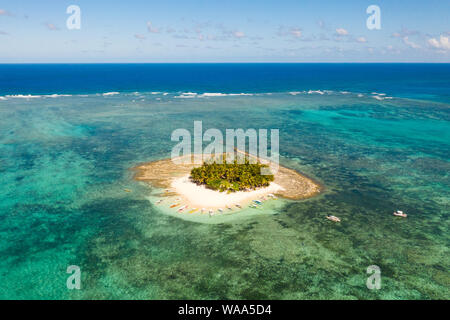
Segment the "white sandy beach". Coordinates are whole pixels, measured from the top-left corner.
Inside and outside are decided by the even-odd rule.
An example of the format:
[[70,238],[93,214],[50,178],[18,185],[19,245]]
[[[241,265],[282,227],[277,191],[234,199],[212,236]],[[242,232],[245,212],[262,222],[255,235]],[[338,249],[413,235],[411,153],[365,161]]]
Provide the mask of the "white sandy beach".
[[229,193],[216,191],[197,185],[189,180],[189,174],[180,178],[175,179],[171,184],[172,189],[179,195],[180,195],[189,207],[218,209],[216,208],[225,208],[227,204],[230,208],[236,204],[244,205],[254,199],[258,199],[262,196],[284,190],[281,186],[273,182],[267,187],[251,191],[242,191]]

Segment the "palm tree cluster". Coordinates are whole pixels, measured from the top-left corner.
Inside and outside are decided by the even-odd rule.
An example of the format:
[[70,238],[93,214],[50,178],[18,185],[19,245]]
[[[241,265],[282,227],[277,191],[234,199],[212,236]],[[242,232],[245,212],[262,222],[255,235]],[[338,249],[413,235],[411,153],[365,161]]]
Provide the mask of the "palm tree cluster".
[[236,159],[233,163],[227,163],[225,158],[222,163],[218,163],[215,161],[209,163],[205,162],[199,167],[192,169],[190,179],[197,184],[204,185],[208,188],[222,192],[227,191],[228,193],[232,192],[258,188],[268,186],[274,179],[274,175],[261,175],[261,168],[266,168],[269,166],[259,163],[250,163],[246,158],[244,163],[238,164]]

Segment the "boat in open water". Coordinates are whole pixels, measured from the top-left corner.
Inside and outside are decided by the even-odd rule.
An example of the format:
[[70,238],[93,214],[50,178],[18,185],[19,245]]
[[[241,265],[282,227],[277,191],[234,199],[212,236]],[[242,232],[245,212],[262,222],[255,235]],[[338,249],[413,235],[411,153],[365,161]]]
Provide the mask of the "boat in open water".
[[398,210],[394,212],[393,211],[393,215],[406,218],[407,217],[407,213],[406,215],[403,211]]
[[337,217],[333,215],[329,215],[328,217],[327,215],[327,219],[328,219],[334,222],[341,222],[340,218]]

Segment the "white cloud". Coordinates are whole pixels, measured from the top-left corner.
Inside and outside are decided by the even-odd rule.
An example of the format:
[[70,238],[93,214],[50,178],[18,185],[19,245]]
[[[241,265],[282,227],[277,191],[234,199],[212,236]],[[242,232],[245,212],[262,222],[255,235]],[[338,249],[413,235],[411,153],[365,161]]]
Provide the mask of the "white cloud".
[[235,31],[234,33],[233,31],[233,36],[236,38],[241,38],[245,37],[245,33],[241,31]]
[[408,36],[404,36],[406,37],[403,37],[403,43],[412,48],[416,49],[420,48],[420,46],[412,41],[409,40]]
[[153,33],[159,33],[159,29],[155,27],[153,27],[151,22],[149,20],[147,23],[147,28],[148,32]]
[[346,29],[342,28],[337,28],[336,31],[337,34],[341,36],[348,35],[348,31]]
[[406,28],[403,27],[399,32],[394,32],[391,37],[402,38],[409,36],[415,36],[420,35],[420,32],[415,30],[410,30]]
[[143,35],[141,34],[135,34],[134,37],[138,39],[143,40],[147,38]]
[[433,48],[445,50],[450,50],[450,44],[449,37],[447,37],[442,35],[441,34],[439,39],[433,38],[428,39],[428,41],[429,45],[433,47]]
[[300,38],[302,36],[302,32],[301,29],[297,28],[294,28],[290,30],[290,34],[294,36],[295,37]]
[[364,37],[359,37],[355,40],[358,42],[363,43],[367,42],[366,38]]
[[0,35],[8,35],[8,33],[0,30]]
[[279,26],[278,28],[277,35],[281,37],[290,36],[294,36],[292,37],[299,38],[303,36],[301,28],[297,27],[291,27]]

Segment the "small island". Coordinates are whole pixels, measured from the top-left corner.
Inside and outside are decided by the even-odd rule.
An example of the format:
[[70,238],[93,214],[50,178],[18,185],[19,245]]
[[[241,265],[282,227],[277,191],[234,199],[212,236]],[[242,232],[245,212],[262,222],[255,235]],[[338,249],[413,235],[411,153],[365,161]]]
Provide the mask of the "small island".
[[[221,154],[224,160],[220,162],[215,158],[207,159],[201,164],[194,164],[190,161],[179,161],[186,157],[178,157],[176,162],[172,159],[166,159],[145,163],[132,168],[135,172],[134,179],[164,190],[157,204],[164,203],[180,213],[184,213],[222,211],[226,209],[235,210],[250,205],[259,204],[263,201],[280,197],[294,200],[310,198],[320,193],[322,187],[315,181],[291,169],[277,165],[277,170],[270,171],[274,165],[266,160],[262,161],[256,157],[239,151],[240,155],[246,157],[244,161],[226,161],[225,154]],[[261,174],[261,169],[268,169],[265,174]]]

